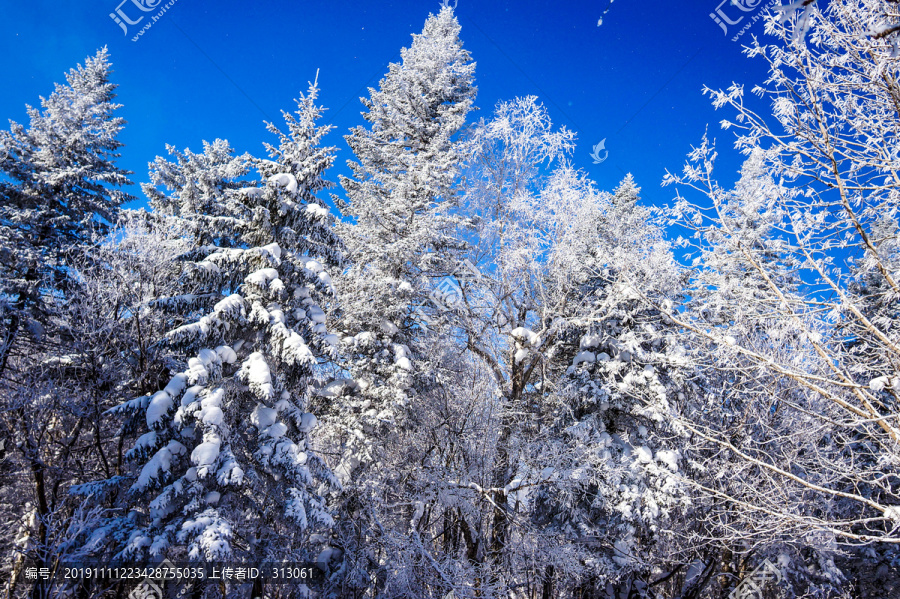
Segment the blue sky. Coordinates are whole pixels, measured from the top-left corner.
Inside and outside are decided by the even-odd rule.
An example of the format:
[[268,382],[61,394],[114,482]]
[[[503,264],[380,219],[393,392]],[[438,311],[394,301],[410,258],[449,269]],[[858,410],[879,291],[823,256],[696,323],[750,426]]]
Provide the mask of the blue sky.
[[[123,116],[128,120],[120,164],[135,172],[135,182],[147,181],[147,163],[165,150],[165,143],[200,151],[203,139],[227,138],[237,150],[263,155],[262,142],[272,140],[262,124],[265,119],[281,124],[280,110],[294,110],[293,99],[319,71],[320,101],[328,109],[324,120],[338,126],[327,141],[341,150],[330,178],[335,181],[351,154],[342,137],[350,127],[362,123],[358,98],[376,84],[429,15],[440,8],[438,0],[386,2],[261,0],[257,2],[178,0],[135,42],[130,39],[149,20],[130,27],[128,36],[109,16],[118,7],[134,21],[142,14],[132,2],[166,5],[164,0],[81,0],[77,2],[34,0],[27,3],[7,2],[0,25],[0,78],[0,118],[26,122],[25,103],[37,105],[69,69],[106,44],[111,53]],[[765,80],[765,63],[742,55],[741,48],[754,33],[763,37],[762,20],[752,23],[753,16],[761,13],[766,0],[735,0],[741,7],[715,0],[694,0],[689,4],[651,0],[523,2],[458,0],[462,42],[475,58],[479,111],[472,117],[488,116],[497,101],[523,95],[536,94],[548,108],[555,124],[575,129],[579,137],[574,163],[589,173],[602,189],[612,189],[626,172],[633,172],[648,204],[669,203],[675,190],[659,187],[666,168],[679,171],[692,144],[698,143],[708,124],[723,156],[719,174],[724,183],[733,181],[741,160],[731,148],[733,133],[720,130],[718,122],[730,114],[715,111],[701,92],[703,84],[716,88],[739,82],[749,88]],[[590,147],[606,138],[607,161],[593,165]],[[725,34],[709,15],[718,11],[732,21],[742,20]],[[753,24],[737,42],[731,39],[744,25]],[[596,23],[608,7],[601,27]]]

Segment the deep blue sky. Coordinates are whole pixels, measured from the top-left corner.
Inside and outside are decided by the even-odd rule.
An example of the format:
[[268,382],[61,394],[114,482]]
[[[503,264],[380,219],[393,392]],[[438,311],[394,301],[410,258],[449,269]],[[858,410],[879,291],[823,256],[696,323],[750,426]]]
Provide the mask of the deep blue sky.
[[[23,3],[6,0],[0,24],[0,87],[0,118],[26,122],[25,103],[37,105],[69,69],[106,44],[110,49],[123,116],[127,119],[121,165],[135,172],[134,181],[147,181],[147,163],[169,144],[200,151],[202,141],[226,137],[238,151],[263,155],[262,141],[271,141],[262,120],[281,122],[280,109],[294,110],[293,100],[319,70],[320,102],[327,107],[326,121],[337,125],[328,142],[339,147],[338,167],[329,174],[334,181],[351,154],[342,137],[350,127],[362,123],[358,98],[383,75],[427,17],[441,6],[437,0],[412,0],[392,2],[262,0],[258,2],[179,0],[135,43],[130,39],[148,19],[124,33],[109,16],[122,0],[34,1]],[[554,122],[576,130],[579,142],[574,162],[606,189],[614,187],[626,171],[633,172],[648,204],[669,203],[674,191],[658,186],[666,169],[680,170],[689,147],[699,141],[707,125],[724,155],[719,177],[731,183],[740,162],[731,148],[733,133],[721,130],[717,122],[731,114],[713,109],[701,86],[724,87],[737,80],[749,89],[765,78],[764,62],[740,54],[751,33],[763,36],[761,19],[737,43],[730,39],[757,11],[742,12],[726,4],[721,8],[732,20],[747,15],[728,35],[709,17],[721,0],[693,0],[688,4],[655,0],[542,1],[522,0],[517,2],[460,0],[457,9],[463,42],[477,63],[478,116],[487,116],[497,101],[535,93],[549,109]],[[609,158],[601,164],[592,164],[591,147],[605,137]],[[132,20],[143,14],[128,0],[121,8]],[[734,0],[747,8],[768,3],[760,0]],[[596,22],[608,7],[601,27]]]

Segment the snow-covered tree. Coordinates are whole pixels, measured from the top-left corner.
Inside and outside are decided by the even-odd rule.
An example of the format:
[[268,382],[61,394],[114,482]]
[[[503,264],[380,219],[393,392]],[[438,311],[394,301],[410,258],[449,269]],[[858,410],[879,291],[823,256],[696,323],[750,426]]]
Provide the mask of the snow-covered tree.
[[[556,126],[535,96],[499,103],[492,115],[466,128],[475,97],[474,64],[461,42],[459,21],[446,1],[363,101],[365,122],[345,137],[354,155],[335,203],[346,218],[336,223],[321,198],[336,149],[327,146],[315,82],[272,132],[266,159],[237,154],[223,139],[155,159],[143,189],[153,212],[120,211],[127,174],[115,165],[120,128],[105,49],[79,67],[30,115],[30,128],[13,123],[0,137],[0,566],[7,596],[96,596],[119,592],[89,581],[67,590],[23,578],[23,567],[94,558],[143,562],[204,560],[316,562],[328,577],[315,596],[393,598],[725,599],[763,565],[770,579],[758,592],[779,599],[896,596],[900,569],[900,338],[899,331],[900,13],[895,0],[798,0],[764,13],[773,46],[753,42],[746,54],[767,60],[771,76],[753,92],[771,103],[771,119],[745,100],[740,85],[707,94],[737,115],[727,122],[745,159],[737,181],[720,184],[712,175],[718,152],[707,136],[690,154],[683,173],[663,181],[680,187],[673,207],[648,208],[632,175],[606,193],[569,162],[576,135]],[[267,589],[257,584],[177,585],[184,596],[310,596],[302,584]],[[665,226],[682,236],[667,242]]]
[[[81,455],[72,455],[80,430],[91,430],[81,411],[68,403],[80,397],[75,390],[82,381],[70,381],[60,366],[72,347],[66,302],[77,290],[78,283],[69,274],[71,256],[81,253],[115,219],[118,206],[131,197],[117,188],[127,185],[129,173],[116,165],[124,120],[115,113],[121,106],[116,103],[108,52],[103,49],[66,74],[66,82],[41,101],[41,108],[28,107],[29,127],[11,121],[9,131],[0,131],[0,288],[0,435],[4,440],[11,471],[4,485],[4,521],[21,522],[19,544],[3,542],[4,566],[20,565],[24,546],[35,551],[28,555],[39,564],[52,557],[51,547],[60,528],[54,521],[64,512],[59,505],[73,470],[87,463]],[[23,508],[23,498],[31,505]]]
[[755,42],[746,52],[767,60],[770,76],[754,93],[771,102],[771,119],[744,104],[742,87],[736,84],[724,91],[708,90],[716,107],[728,106],[737,115],[721,124],[737,131],[736,147],[748,156],[740,180],[731,192],[722,188],[712,175],[717,151],[706,139],[691,155],[683,173],[665,180],[701,192],[705,201],[692,203],[680,195],[673,209],[674,222],[695,233],[683,243],[696,253],[688,310],[668,312],[691,340],[702,390],[682,423],[691,431],[700,464],[719,475],[708,479],[710,540],[724,546],[725,590],[763,558],[777,557],[795,592],[824,596],[844,586],[844,576],[861,580],[877,563],[897,564],[899,431],[894,416],[898,405],[894,394],[898,341],[894,323],[898,186],[897,123],[897,3],[878,1],[797,2],[767,17],[766,29],[779,43],[765,46]]
[[[665,369],[677,367],[677,350],[668,347],[661,329],[664,318],[630,286],[641,284],[658,299],[673,294],[678,282],[677,270],[658,230],[646,223],[647,211],[634,207],[639,191],[630,178],[613,194],[598,193],[587,179],[564,162],[574,135],[553,128],[545,109],[532,97],[499,104],[493,119],[478,124],[465,141],[474,163],[465,173],[463,215],[480,217],[458,235],[469,243],[469,258],[480,268],[480,281],[458,281],[456,302],[434,330],[432,359],[443,394],[428,393],[429,405],[414,412],[426,428],[407,452],[423,466],[409,476],[418,486],[404,498],[409,506],[409,548],[399,550],[384,583],[386,590],[404,596],[476,587],[483,596],[503,596],[511,587],[533,596],[601,593],[610,583],[641,584],[649,569],[631,553],[636,546],[649,553],[668,510],[676,511],[685,493],[673,480],[681,458],[665,427],[652,428],[667,412],[668,393],[678,384]],[[626,489],[607,481],[604,490],[615,492],[604,502],[592,500],[598,481],[618,478]],[[596,359],[601,343],[612,355],[606,364]],[[605,387],[612,410],[595,400]],[[607,529],[623,533],[617,547]],[[609,446],[593,445],[605,433]]]
[[637,205],[640,191],[629,174],[612,194],[596,193],[585,180],[569,180],[563,187],[553,183],[541,199],[561,215],[576,209],[581,231],[562,240],[553,253],[552,273],[568,286],[575,301],[567,301],[556,316],[556,332],[546,348],[540,389],[546,394],[543,417],[548,430],[529,443],[531,469],[552,468],[546,483],[534,491],[532,517],[572,550],[553,553],[555,580],[545,576],[545,585],[559,593],[571,588],[588,596],[611,585],[617,593],[645,596],[658,571],[670,571],[692,560],[677,536],[690,505],[690,490],[681,482],[685,464],[679,430],[670,426],[689,370],[682,348],[673,342],[668,322],[646,297],[670,305],[679,293],[680,274],[651,210]]
[[[595,593],[619,582],[626,593],[646,589],[654,551],[665,545],[657,534],[687,496],[677,478],[680,445],[666,425],[680,383],[678,350],[666,341],[665,320],[636,289],[663,302],[677,294],[679,274],[658,227],[650,225],[651,212],[637,205],[639,190],[629,175],[613,194],[596,192],[591,182],[563,162],[546,175],[541,163],[548,158],[563,158],[571,142],[565,131],[553,132],[544,109],[531,98],[499,106],[495,120],[482,126],[482,176],[471,189],[473,202],[491,201],[494,221],[485,226],[483,251],[493,263],[480,262],[493,295],[504,298],[475,335],[469,326],[466,343],[496,371],[502,372],[503,410],[493,485],[503,490],[493,500],[504,508],[493,520],[498,566],[514,580],[528,577],[528,569],[516,571],[516,562],[542,564],[543,571],[529,573],[539,579],[543,593]],[[491,329],[501,335],[493,349],[485,343]],[[532,528],[515,525],[517,514],[524,514]]]
[[341,458],[335,469],[351,490],[344,500],[345,512],[354,515],[356,532],[346,530],[342,542],[347,550],[343,565],[346,579],[365,589],[375,577],[377,592],[384,591],[392,547],[411,545],[409,525],[416,484],[415,459],[421,448],[409,445],[422,418],[428,395],[439,390],[433,365],[426,362],[428,349],[415,314],[431,289],[431,281],[454,270],[461,243],[454,237],[460,220],[453,185],[464,157],[457,137],[474,102],[476,91],[473,82],[474,64],[459,38],[460,27],[451,7],[445,7],[436,15],[430,15],[410,46],[401,51],[401,62],[391,64],[387,74],[363,101],[367,125],[354,128],[346,138],[356,158],[350,162],[352,176],[340,179],[347,198],[334,200],[349,219],[337,227],[347,246],[350,265],[337,281],[340,304],[338,328],[344,333],[345,366],[352,380],[337,383],[326,395],[343,394],[329,420]]
[[321,110],[315,103],[317,88],[313,85],[299,103],[297,115],[287,117],[289,129],[269,151],[273,160],[256,162],[264,179],[259,185],[243,179],[253,162],[248,155],[236,157],[224,140],[205,145],[203,154],[177,153],[175,164],[158,158],[151,166],[151,186],[145,186],[154,208],[185,221],[195,245],[184,256],[179,295],[155,299],[154,306],[174,312],[178,326],[166,333],[167,344],[178,352],[176,373],[162,390],[123,403],[111,412],[142,422],[145,432],[126,455],[139,469],[127,478],[126,513],[102,526],[85,545],[86,553],[107,552],[119,558],[159,560],[163,557],[197,560],[315,561],[322,544],[317,539],[334,524],[324,496],[341,486],[314,450],[310,435],[318,420],[308,411],[313,397],[325,382],[326,368],[336,354],[337,337],[329,334],[324,323],[333,288],[326,268],[339,268],[341,251],[331,230],[330,213],[313,194],[329,185],[321,176],[332,160],[332,149],[318,146],[328,128],[317,125]]
[[423,296],[430,278],[453,271],[456,242],[454,235],[459,218],[452,213],[455,206],[453,186],[463,155],[455,137],[462,127],[476,97],[473,75],[475,66],[459,38],[460,27],[452,9],[447,6],[436,15],[429,16],[421,33],[413,36],[411,47],[401,50],[401,62],[391,64],[378,89],[370,89],[363,115],[369,126],[356,126],[346,138],[358,162],[349,162],[353,176],[341,178],[347,201],[337,200],[351,221],[339,227],[353,265],[341,281],[342,312],[349,330],[378,332],[384,319],[406,332],[412,325],[410,302]]
[[6,176],[0,183],[0,293],[3,297],[0,312],[5,331],[0,350],[0,375],[4,372],[12,353],[25,342],[18,337],[24,330],[32,343],[48,325],[48,314],[52,309],[48,291],[66,283],[64,255],[69,248],[90,242],[91,234],[113,221],[119,204],[134,198],[116,188],[130,184],[129,173],[116,165],[117,151],[123,144],[117,139],[126,121],[114,113],[122,106],[116,103],[108,51],[104,48],[67,73],[65,86],[58,84],[48,98],[41,98],[41,110],[28,106],[29,127],[11,121],[10,131],[0,131],[0,144],[5,150],[0,161],[0,171]]
[[[58,326],[61,343],[48,350],[33,369],[29,388],[20,388],[14,405],[25,407],[22,430],[30,430],[37,455],[46,466],[44,487],[50,514],[43,518],[46,534],[40,535],[37,502],[21,503],[21,488],[15,485],[4,486],[1,502],[10,522],[21,522],[11,562],[15,567],[8,577],[21,589],[33,584],[41,587],[44,582],[23,580],[21,565],[52,562],[72,558],[78,546],[99,522],[103,507],[84,501],[77,486],[99,478],[114,479],[123,469],[123,448],[133,430],[116,430],[119,425],[103,415],[104,411],[119,403],[123,393],[137,394],[158,389],[163,376],[167,382],[166,349],[159,344],[167,324],[166,316],[153,309],[151,303],[164,289],[174,290],[179,268],[174,259],[188,248],[187,243],[144,212],[121,211],[119,224],[111,229],[105,241],[66,256],[71,282],[66,300],[65,321]],[[27,471],[25,462],[17,465]]]

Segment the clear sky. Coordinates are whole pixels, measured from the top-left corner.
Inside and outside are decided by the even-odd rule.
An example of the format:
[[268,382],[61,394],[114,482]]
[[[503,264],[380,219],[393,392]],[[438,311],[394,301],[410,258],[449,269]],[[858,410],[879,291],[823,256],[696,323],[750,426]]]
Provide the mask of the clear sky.
[[[25,104],[37,105],[64,77],[65,72],[104,45],[110,50],[123,116],[128,120],[120,164],[135,172],[135,182],[147,181],[147,162],[165,151],[165,143],[200,151],[204,139],[227,138],[238,151],[263,156],[262,142],[272,140],[262,121],[281,123],[280,109],[293,110],[295,97],[319,71],[320,101],[327,109],[324,120],[338,126],[327,141],[341,149],[331,177],[335,181],[351,154],[342,137],[351,126],[361,124],[359,97],[378,81],[431,13],[440,9],[438,0],[409,0],[392,2],[261,0],[255,2],[176,0],[136,42],[131,40],[170,0],[32,0],[28,2],[2,0],[3,17],[0,22],[0,118],[26,123]],[[767,0],[693,0],[687,3],[654,0],[540,1],[458,0],[462,41],[477,63],[478,111],[473,117],[488,116],[497,101],[534,93],[548,108],[555,124],[564,124],[579,134],[574,164],[588,172],[602,189],[612,189],[627,171],[634,174],[648,204],[669,203],[675,191],[659,185],[666,169],[679,171],[692,144],[698,143],[707,126],[723,154],[719,177],[732,183],[741,160],[731,148],[733,133],[721,130],[717,122],[731,114],[714,111],[701,86],[726,87],[734,80],[750,89],[766,77],[763,60],[746,58],[740,51],[754,33],[764,37],[761,15]],[[109,16],[118,9],[130,20],[145,19],[125,31]],[[591,147],[604,139],[608,158],[594,165]],[[751,26],[738,41],[731,40],[746,24]],[[710,15],[727,24],[728,34]],[[143,12],[137,4],[155,9]]]

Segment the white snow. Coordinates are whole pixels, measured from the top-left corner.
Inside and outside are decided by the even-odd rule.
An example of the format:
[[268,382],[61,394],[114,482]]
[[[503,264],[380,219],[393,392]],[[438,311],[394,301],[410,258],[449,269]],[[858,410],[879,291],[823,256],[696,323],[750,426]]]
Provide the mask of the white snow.
[[205,424],[215,426],[220,426],[224,420],[224,414],[220,407],[212,407],[206,408],[201,412],[200,420]]
[[514,329],[510,332],[511,336],[524,345],[535,345],[539,339],[539,335],[527,328],[519,327]]
[[367,345],[375,341],[375,335],[371,332],[367,331],[358,334],[353,337],[353,341],[358,344],[363,345]]
[[274,242],[273,243],[263,246],[262,245],[262,249],[269,253],[274,259],[275,257],[276,262],[280,262],[282,251],[278,243]]
[[283,187],[290,193],[294,193],[297,191],[298,185],[296,178],[291,173],[281,173],[269,177],[268,181],[275,184],[277,186]]
[[173,397],[177,396],[185,389],[187,381],[187,375],[180,373],[173,377],[164,389],[166,393]]
[[580,344],[580,349],[589,349],[594,348],[600,346],[602,341],[599,335],[586,335],[581,338]]
[[650,463],[653,459],[653,455],[650,449],[645,446],[640,446],[636,451],[637,457],[640,462],[645,463]]
[[258,198],[264,195],[265,191],[264,189],[255,187],[248,188],[244,188],[239,191],[247,197],[254,198]]
[[507,494],[517,491],[523,482],[521,478],[515,478],[507,484],[504,488],[504,493]]
[[261,430],[269,427],[275,422],[278,412],[276,409],[266,407],[262,404],[258,404],[251,414],[251,422],[257,429]]
[[631,549],[630,543],[623,539],[617,539],[614,544],[615,553],[612,559],[620,566],[626,566],[629,562],[629,556]]
[[329,214],[328,209],[318,204],[311,203],[306,206],[305,209],[308,215],[315,219],[325,219]]
[[382,331],[388,335],[391,336],[397,333],[399,329],[394,323],[386,319],[383,319],[380,324]]
[[900,507],[894,506],[890,506],[885,509],[884,513],[884,517],[892,521],[893,526],[900,526]]
[[160,391],[153,395],[147,408],[146,415],[146,420],[148,427],[154,428],[160,423],[163,418],[171,409],[173,405],[172,397],[165,391]]
[[181,406],[185,407],[189,405],[196,400],[196,396],[205,388],[199,385],[195,385],[187,389],[182,397],[181,402]]
[[279,324],[275,330],[283,340],[281,350],[281,356],[283,360],[289,364],[306,364],[315,362],[315,358],[305,341],[299,334],[292,330],[288,330],[283,324]]
[[215,351],[223,362],[229,364],[233,364],[237,360],[237,356],[235,351],[231,347],[227,346],[220,346],[215,349]]
[[132,489],[136,491],[140,491],[145,489],[150,485],[151,481],[160,479],[162,474],[170,472],[173,457],[186,453],[186,447],[177,441],[172,440],[164,447],[159,450],[143,467],[137,481],[133,484]]
[[217,303],[214,307],[214,312],[220,314],[221,316],[233,318],[240,314],[244,307],[244,300],[239,294],[232,294]]
[[324,323],[326,319],[326,315],[319,307],[314,305],[309,305],[306,310],[308,317],[312,322],[317,323]]
[[209,374],[203,361],[198,358],[191,358],[188,362],[188,378],[191,383],[197,385],[205,385],[208,380]]
[[889,381],[888,377],[884,376],[880,376],[870,381],[869,386],[873,391],[881,391],[888,385]]
[[659,450],[656,455],[657,459],[665,464],[674,472],[678,472],[678,454],[676,451],[666,450]]
[[267,363],[262,353],[258,352],[253,352],[243,364],[240,373],[241,378],[249,383],[252,390],[262,399],[268,400],[271,399],[274,393],[274,388],[271,381],[271,374]]
[[192,452],[191,457],[192,463],[199,467],[208,466],[213,465],[218,457],[221,443],[218,441],[210,441],[199,444]]
[[151,431],[146,433],[137,439],[134,446],[126,455],[130,457],[142,450],[146,450],[156,446],[157,442],[157,434],[155,431]]
[[286,434],[287,430],[287,425],[282,422],[276,422],[263,431],[263,433],[273,438],[281,438]]
[[586,363],[591,364],[596,362],[596,356],[593,352],[587,351],[582,351],[577,354],[573,360],[573,366],[577,366],[581,364]]
[[301,417],[299,428],[301,432],[305,433],[309,432],[317,426],[317,420],[316,416],[310,413],[304,413]]
[[244,282],[263,288],[269,288],[273,281],[278,280],[279,274],[276,268],[263,268],[247,276]]

